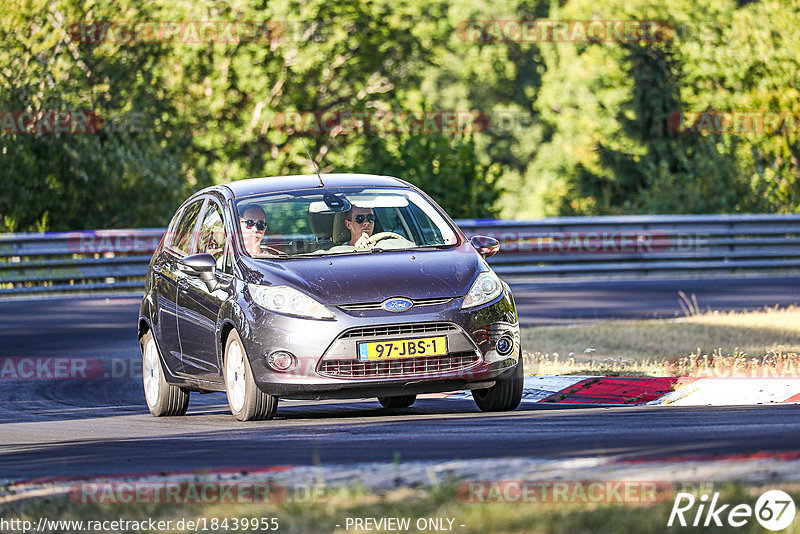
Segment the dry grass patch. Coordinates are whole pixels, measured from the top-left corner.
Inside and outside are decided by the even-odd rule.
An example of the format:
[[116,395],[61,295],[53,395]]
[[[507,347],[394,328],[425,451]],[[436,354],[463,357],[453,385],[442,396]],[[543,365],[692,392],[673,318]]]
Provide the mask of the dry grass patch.
[[[720,363],[743,365],[797,365],[800,352],[800,307],[784,308],[770,308],[753,312],[714,312],[693,314],[683,318],[671,319],[628,321],[609,321],[585,325],[533,327],[522,329],[522,346],[527,357],[528,371],[540,374],[607,374],[655,375],[692,374],[686,370],[703,366],[712,367]],[[684,371],[677,371],[674,367],[676,363]]]

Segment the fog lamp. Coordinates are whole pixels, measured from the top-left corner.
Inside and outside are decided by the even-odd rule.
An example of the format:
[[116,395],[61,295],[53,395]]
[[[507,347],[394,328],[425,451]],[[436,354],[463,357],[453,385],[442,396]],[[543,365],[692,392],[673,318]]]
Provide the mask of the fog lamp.
[[294,355],[285,351],[277,351],[270,354],[267,360],[269,367],[278,372],[285,372],[290,370],[296,366],[297,361]]
[[500,356],[505,356],[511,354],[513,351],[514,345],[512,339],[504,336],[497,340],[495,349]]

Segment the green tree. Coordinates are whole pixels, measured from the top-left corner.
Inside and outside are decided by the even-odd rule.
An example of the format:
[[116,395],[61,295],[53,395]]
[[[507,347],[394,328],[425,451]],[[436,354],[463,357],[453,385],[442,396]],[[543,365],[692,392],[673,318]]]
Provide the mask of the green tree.
[[369,173],[392,175],[407,180],[424,190],[454,218],[482,218],[495,217],[497,213],[496,202],[500,194],[497,182],[499,175],[499,165],[484,165],[478,162],[474,141],[471,136],[461,136],[452,140],[446,135],[439,133],[418,133],[394,137],[372,137],[367,140],[359,169]]
[[755,132],[744,135],[706,131],[677,134],[665,126],[670,112],[711,110],[798,113],[800,12],[783,3],[752,2],[741,5],[729,0],[694,2],[679,0],[660,7],[645,1],[611,3],[600,6],[588,0],[572,0],[550,11],[552,19],[579,19],[589,10],[597,18],[611,20],[665,20],[673,29],[665,43],[548,43],[541,46],[547,69],[535,108],[550,129],[518,189],[538,214],[765,212],[800,210],[800,176],[797,128],[774,132]]
[[[144,129],[104,127],[98,134],[0,134],[0,230],[59,229],[162,225],[185,195],[208,184],[257,176],[305,173],[310,170],[298,133],[280,125],[280,115],[291,111],[453,110],[481,112],[490,118],[489,127],[458,138],[431,134],[352,134],[336,128],[305,133],[311,151],[324,172],[362,170],[392,173],[420,184],[457,216],[533,217],[542,215],[611,213],[800,212],[800,143],[797,125],[745,135],[709,132],[677,133],[665,127],[665,117],[676,111],[727,110],[800,114],[800,12],[794,3],[675,0],[665,5],[646,0],[464,0],[285,1],[242,0],[227,4],[204,0],[188,3],[160,0],[151,3],[11,0],[0,20],[0,111],[85,110],[106,117],[145,116]],[[665,20],[674,30],[668,41],[655,43],[471,41],[458,32],[467,20],[587,20]],[[78,21],[240,21],[268,23],[277,30],[272,39],[193,43],[80,42],[70,37],[70,25]]]
[[737,211],[748,200],[749,184],[737,167],[735,138],[726,145],[714,136],[680,133],[668,123],[672,115],[685,108],[680,98],[679,84],[682,77],[682,65],[671,42],[647,44],[622,44],[628,55],[628,73],[633,82],[632,98],[621,107],[617,117],[625,135],[636,143],[634,150],[625,151],[612,148],[603,142],[598,142],[596,149],[603,172],[594,173],[578,166],[575,175],[575,190],[563,199],[562,213],[582,213],[570,204],[575,197],[592,199],[589,213],[713,213]]
[[[270,42],[257,41],[176,48],[173,67],[177,75],[170,80],[169,92],[182,96],[181,105],[193,131],[197,166],[208,170],[218,183],[255,176],[303,173],[310,172],[306,156],[298,134],[280,126],[279,115],[291,112],[346,112],[392,106],[403,99],[403,90],[420,84],[421,66],[430,62],[433,52],[425,45],[437,30],[425,22],[443,18],[444,2],[409,5],[385,1],[367,2],[309,0],[264,5],[260,2],[220,7],[217,2],[203,1],[194,3],[179,15],[186,20],[206,20],[210,19],[270,21],[287,29]],[[350,170],[364,139],[334,131],[308,131],[304,136],[323,171]]]
[[3,229],[22,231],[46,227],[53,230],[163,225],[188,190],[184,171],[188,145],[184,131],[172,118],[175,114],[169,97],[156,89],[164,84],[158,73],[167,52],[160,45],[113,43],[93,44],[76,39],[69,29],[72,21],[115,19],[139,20],[149,18],[149,8],[136,4],[108,9],[95,5],[85,10],[82,1],[62,0],[54,3],[32,0],[10,4],[0,26],[0,39],[5,44],[0,51],[0,109],[6,111],[33,111],[49,116],[58,111],[85,111],[99,116],[105,121],[97,133],[17,133],[13,128],[0,133],[0,223]]

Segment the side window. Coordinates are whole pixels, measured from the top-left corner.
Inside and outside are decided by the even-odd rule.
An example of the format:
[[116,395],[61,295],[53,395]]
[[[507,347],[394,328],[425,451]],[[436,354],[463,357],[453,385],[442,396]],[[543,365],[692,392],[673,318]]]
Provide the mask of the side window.
[[198,200],[186,208],[183,213],[181,219],[175,227],[174,234],[172,241],[172,248],[185,255],[189,254],[193,236],[193,231],[198,218],[199,212],[204,200]]
[[170,222],[168,226],[164,238],[164,247],[167,248],[172,247],[174,242],[176,241],[175,236],[175,229],[180,221],[183,210],[178,210],[174,215]]
[[198,253],[208,253],[212,255],[217,262],[218,269],[222,269],[226,240],[226,235],[223,216],[221,210],[217,204],[213,202],[209,202],[201,222],[198,233],[198,239],[196,249]]

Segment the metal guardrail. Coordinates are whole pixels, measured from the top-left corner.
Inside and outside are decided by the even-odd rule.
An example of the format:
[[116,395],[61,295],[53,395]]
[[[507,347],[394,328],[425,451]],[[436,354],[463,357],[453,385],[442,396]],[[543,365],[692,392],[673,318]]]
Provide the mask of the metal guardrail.
[[725,273],[800,269],[800,215],[699,215],[556,217],[532,221],[480,220],[458,221],[465,233],[488,235],[500,239],[502,252],[490,260],[497,273],[506,276],[582,276]]
[[[757,272],[767,270],[800,270],[800,215],[706,215],[702,216],[644,216],[562,217],[525,221],[501,220],[461,220],[456,222],[467,235],[489,235],[501,241],[501,252],[489,260],[496,272],[504,277],[631,276],[662,274]],[[149,261],[164,232],[163,228],[111,230],[33,234],[0,234],[0,295],[70,291],[141,288]]]
[[149,229],[84,231],[60,233],[22,234],[0,234],[0,295],[53,292],[143,288],[143,282],[151,256],[166,229],[160,228]]

